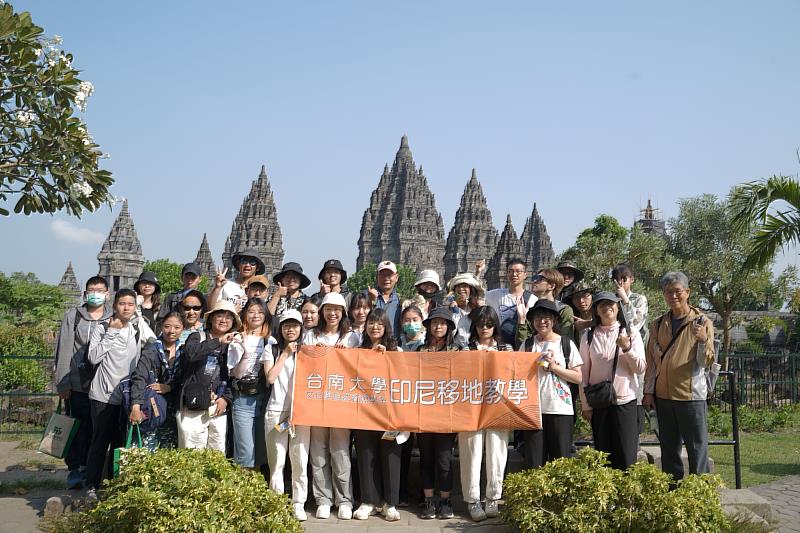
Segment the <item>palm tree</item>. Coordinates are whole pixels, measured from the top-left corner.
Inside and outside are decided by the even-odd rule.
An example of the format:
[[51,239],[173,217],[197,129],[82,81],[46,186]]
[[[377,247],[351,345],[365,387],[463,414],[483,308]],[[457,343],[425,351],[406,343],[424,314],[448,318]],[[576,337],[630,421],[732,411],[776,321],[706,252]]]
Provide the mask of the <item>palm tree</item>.
[[763,268],[772,261],[779,250],[791,245],[800,244],[800,185],[797,180],[787,176],[775,175],[768,179],[746,183],[736,187],[731,193],[729,204],[735,229],[752,234],[752,241],[744,268]]

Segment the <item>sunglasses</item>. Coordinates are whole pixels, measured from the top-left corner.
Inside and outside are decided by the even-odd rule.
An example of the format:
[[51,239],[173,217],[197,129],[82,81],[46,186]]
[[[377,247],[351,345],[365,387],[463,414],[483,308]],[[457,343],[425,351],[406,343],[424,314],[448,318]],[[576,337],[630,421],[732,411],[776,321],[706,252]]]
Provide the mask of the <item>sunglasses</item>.
[[239,262],[240,265],[243,264],[253,265],[254,266],[258,264],[258,260],[251,258],[241,258]]
[[192,306],[184,305],[182,306],[183,310],[188,311],[192,310],[195,311],[200,311],[202,310],[202,306],[200,305],[196,306]]

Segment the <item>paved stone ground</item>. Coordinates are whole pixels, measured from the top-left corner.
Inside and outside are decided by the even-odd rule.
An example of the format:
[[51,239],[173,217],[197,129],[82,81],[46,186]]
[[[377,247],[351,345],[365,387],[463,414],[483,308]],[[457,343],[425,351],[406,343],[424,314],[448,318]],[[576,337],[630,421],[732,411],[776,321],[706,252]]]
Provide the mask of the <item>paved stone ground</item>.
[[779,518],[778,526],[780,532],[800,533],[800,475],[784,477],[770,483],[748,487],[751,491],[765,498],[772,504],[773,511]]
[[304,524],[305,531],[311,533],[405,533],[437,533],[466,531],[470,533],[511,533],[511,529],[503,524],[499,518],[489,519],[479,523],[473,522],[466,513],[456,513],[455,519],[445,520],[427,520],[419,518],[413,510],[405,509],[400,509],[401,520],[394,522],[387,522],[379,515],[373,516],[364,521],[356,520],[339,520],[335,518],[335,508],[330,519],[320,520],[313,517],[313,511],[309,513],[309,519]]

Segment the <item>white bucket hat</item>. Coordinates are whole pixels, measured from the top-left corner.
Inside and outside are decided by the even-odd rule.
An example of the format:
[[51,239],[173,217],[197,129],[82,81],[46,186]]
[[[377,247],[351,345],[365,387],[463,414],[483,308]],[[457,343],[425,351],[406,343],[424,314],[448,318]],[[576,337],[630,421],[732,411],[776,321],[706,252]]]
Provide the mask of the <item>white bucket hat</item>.
[[422,270],[419,274],[418,280],[414,283],[415,287],[427,282],[435,283],[437,290],[441,290],[440,280],[437,272],[433,270]]
[[479,280],[471,273],[459,273],[448,282],[448,290],[453,291],[456,286],[460,284],[465,284],[471,287],[478,297],[484,297],[484,290]]
[[320,305],[320,309],[324,306],[328,304],[341,306],[346,313],[347,305],[345,299],[340,293],[336,292],[329,292],[324,296],[322,301]]

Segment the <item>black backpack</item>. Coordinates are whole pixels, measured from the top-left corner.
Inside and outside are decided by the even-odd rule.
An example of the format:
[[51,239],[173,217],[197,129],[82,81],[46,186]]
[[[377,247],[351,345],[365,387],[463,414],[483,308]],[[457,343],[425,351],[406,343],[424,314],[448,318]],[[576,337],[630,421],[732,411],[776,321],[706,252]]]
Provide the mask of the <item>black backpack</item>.
[[[503,320],[500,326],[501,340],[506,344],[513,346],[517,346],[516,340],[516,336],[518,329],[518,321],[516,309],[511,317]],[[525,302],[526,306],[532,295],[531,291],[525,290],[523,292],[523,301]]]

